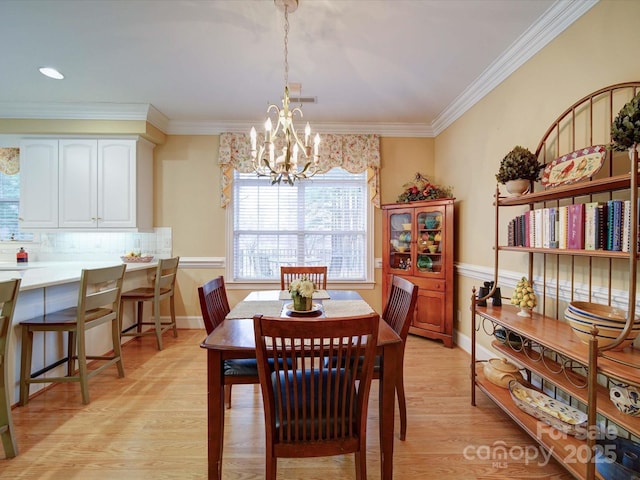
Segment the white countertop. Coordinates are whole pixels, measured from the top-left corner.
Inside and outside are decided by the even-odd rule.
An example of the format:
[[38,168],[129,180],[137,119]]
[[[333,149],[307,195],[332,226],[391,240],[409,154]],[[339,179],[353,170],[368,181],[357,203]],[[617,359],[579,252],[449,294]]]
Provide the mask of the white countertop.
[[[66,261],[54,262],[56,261],[18,263],[12,262],[0,262],[0,281],[4,281],[16,278],[22,278],[20,289],[21,291],[40,288],[80,281],[82,270],[88,268],[98,268],[122,264],[121,260],[115,261],[102,261],[90,262],[84,261],[72,262]],[[127,263],[127,272],[152,268],[157,267],[157,260],[147,263]]]

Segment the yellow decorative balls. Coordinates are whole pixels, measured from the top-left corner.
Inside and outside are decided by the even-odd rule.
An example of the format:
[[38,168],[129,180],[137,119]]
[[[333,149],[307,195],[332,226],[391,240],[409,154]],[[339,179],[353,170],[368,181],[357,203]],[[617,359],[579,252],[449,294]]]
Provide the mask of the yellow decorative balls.
[[521,308],[525,308],[529,309],[534,308],[537,304],[537,298],[532,286],[526,277],[522,277],[518,282],[511,298],[511,304],[517,306]]

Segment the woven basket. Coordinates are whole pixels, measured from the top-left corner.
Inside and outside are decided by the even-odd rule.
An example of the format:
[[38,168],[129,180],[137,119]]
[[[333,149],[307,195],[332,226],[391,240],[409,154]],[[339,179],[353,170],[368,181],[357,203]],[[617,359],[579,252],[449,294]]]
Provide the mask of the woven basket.
[[120,256],[121,260],[125,263],[148,263],[152,261],[154,257],[152,256],[131,257],[125,256]]

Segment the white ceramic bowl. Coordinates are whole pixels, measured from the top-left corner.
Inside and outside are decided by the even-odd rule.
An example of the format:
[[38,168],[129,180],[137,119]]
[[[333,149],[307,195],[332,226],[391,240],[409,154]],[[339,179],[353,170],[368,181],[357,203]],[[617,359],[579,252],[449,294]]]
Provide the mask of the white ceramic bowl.
[[[599,322],[592,319],[577,318],[570,313],[565,312],[565,318],[578,338],[584,343],[588,344],[591,338],[591,330],[594,325],[598,328],[598,332],[596,336],[598,340],[598,346],[607,346],[613,343],[624,328],[624,324],[614,325],[606,325],[602,320]],[[630,345],[640,333],[640,326],[634,326],[625,339],[616,349],[622,349]]]
[[[568,305],[567,310],[585,317],[608,320],[620,323],[626,323],[627,312],[621,309],[615,307],[589,302],[570,302]],[[640,322],[640,317],[636,316],[634,320],[635,324]]]

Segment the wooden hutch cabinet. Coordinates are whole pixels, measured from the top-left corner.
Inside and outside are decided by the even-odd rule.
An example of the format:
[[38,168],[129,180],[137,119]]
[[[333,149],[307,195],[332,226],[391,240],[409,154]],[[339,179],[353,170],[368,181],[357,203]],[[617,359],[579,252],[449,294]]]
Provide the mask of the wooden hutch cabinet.
[[443,341],[444,346],[453,347],[453,294],[454,198],[442,199],[383,205],[383,304],[386,300],[393,275],[401,276],[419,286],[419,291],[415,314],[410,327],[409,333]]

